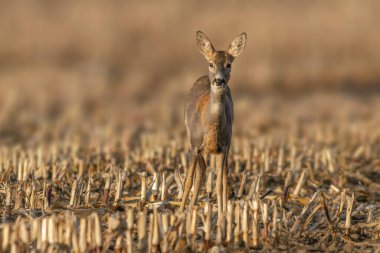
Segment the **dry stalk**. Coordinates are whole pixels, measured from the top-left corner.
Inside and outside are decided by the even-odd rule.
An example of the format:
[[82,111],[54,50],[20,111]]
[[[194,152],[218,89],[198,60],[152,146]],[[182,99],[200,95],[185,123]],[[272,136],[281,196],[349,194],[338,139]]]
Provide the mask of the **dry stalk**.
[[154,208],[153,217],[153,227],[152,244],[152,253],[158,253],[159,251],[160,242],[159,227],[159,219],[158,215],[157,208]]
[[146,184],[147,186],[146,182],[147,174],[146,172],[142,172],[141,175],[141,202],[145,202],[146,200],[147,189]]
[[17,174],[17,181],[20,182],[23,180],[23,165],[22,163],[18,163],[17,169],[18,167]]
[[292,178],[291,172],[288,172],[285,180],[283,191],[283,197],[282,195],[283,202],[286,202],[288,197],[290,184],[291,182],[291,176]]
[[300,176],[296,187],[293,193],[294,196],[298,197],[304,184],[305,184],[307,177],[307,171],[305,170],[303,170]]
[[264,156],[264,172],[267,173],[270,171],[270,162],[269,149],[268,147],[265,151]]
[[5,208],[3,214],[3,222],[5,223],[9,221],[11,213],[12,195],[12,188],[7,185],[5,188],[5,196],[6,194],[5,201]]
[[225,215],[223,212],[219,215],[218,216],[217,227],[216,244],[218,245],[222,245],[225,232]]
[[117,179],[116,188],[115,198],[113,204],[113,206],[118,206],[118,205],[120,201],[121,196],[123,189],[123,180],[122,176],[121,171],[119,171]]
[[153,178],[153,182],[152,187],[151,189],[152,193],[150,197],[150,201],[153,202],[158,200],[159,191],[160,179],[159,173],[154,173]]
[[36,199],[36,195],[35,197],[36,193],[35,194],[36,190],[36,185],[34,180],[33,179],[31,186],[32,184],[31,189],[31,191],[29,199],[31,215],[33,217],[35,217]]
[[10,243],[11,233],[11,225],[9,224],[3,224],[2,227],[2,251],[5,252],[6,252],[8,248]]
[[103,193],[102,205],[106,205],[108,204],[110,191],[112,178],[111,176],[107,176],[105,185]]
[[79,246],[79,251],[82,252],[86,252],[87,250],[87,241],[86,237],[87,233],[87,220],[85,218],[81,218],[80,221],[79,240],[78,238]]
[[120,235],[118,235],[116,239],[115,245],[114,249],[115,247],[115,253],[122,253],[123,251],[123,237]]
[[291,233],[295,233],[304,222],[309,211],[309,210],[313,208],[315,204],[315,200],[319,193],[320,192],[315,192],[311,199],[310,199],[308,203],[303,209],[301,213],[297,218],[290,230]]
[[167,182],[166,178],[166,174],[164,171],[162,174],[161,192],[161,201],[165,201],[166,199],[166,195],[167,189],[166,184],[167,184],[166,180]]
[[71,189],[71,193],[70,200],[68,208],[73,208],[75,207],[76,199],[77,189],[78,185],[78,181],[76,178],[73,182],[73,185]]
[[226,242],[227,246],[229,244],[233,241],[233,220],[234,206],[234,202],[232,201],[228,201],[227,210],[227,220],[226,237]]
[[57,229],[56,231],[57,226],[57,222],[56,220],[57,218],[55,214],[53,214],[53,215],[48,218],[47,217],[48,227],[48,240],[47,240],[50,245],[54,244],[58,242],[57,235]]
[[255,176],[254,177],[251,185],[250,188],[248,195],[248,199],[252,199],[253,198],[256,191],[257,186],[256,188],[259,178],[258,180],[259,175],[255,174]]
[[277,162],[277,174],[280,175],[282,174],[283,167],[284,153],[284,149],[281,147],[279,150]]
[[249,247],[248,230],[248,206],[247,202],[244,202],[243,208],[242,219],[242,223],[241,221],[242,227],[242,235],[244,244],[247,249]]
[[326,218],[328,222],[328,226],[330,231],[333,231],[333,226],[328,210],[325,200],[323,193],[324,192],[320,192],[320,198],[321,204],[323,207]]
[[50,208],[52,203],[52,185],[50,182],[48,185],[47,183],[46,190],[46,196],[45,194],[46,198],[47,208]]
[[166,253],[170,252],[169,235],[169,216],[167,213],[163,213],[161,216],[161,218],[162,222],[160,232],[161,230],[161,239],[162,237],[161,244],[161,248],[160,246],[161,252]]
[[234,155],[235,165],[234,171],[235,175],[239,175],[240,171],[241,162],[240,159],[240,155]]
[[187,172],[188,165],[187,162],[186,154],[185,152],[181,152],[180,156],[181,160],[181,163],[184,169],[184,172]]
[[149,233],[147,247],[147,252],[150,253],[153,251],[153,242],[152,244],[154,229],[154,218],[152,212],[149,216]]
[[259,209],[259,200],[255,198],[256,199],[252,200],[252,209],[253,213],[252,222],[252,246],[254,249],[258,249],[259,247],[259,237],[260,233],[259,229],[259,225],[258,221],[259,221],[258,215]]
[[356,195],[352,194],[351,198],[347,199],[347,205],[346,216],[345,227],[345,231],[346,235],[350,235],[350,233],[352,225],[352,213],[354,208],[355,200],[355,196]]
[[192,216],[190,210],[185,213],[186,217],[185,224],[186,232],[186,236],[187,242],[191,242],[192,234]]
[[88,207],[90,206],[90,203],[91,189],[93,181],[92,177],[89,177],[86,190],[85,201],[85,206]]
[[133,209],[130,207],[128,207],[126,213],[127,211],[126,215],[127,219],[126,222],[127,224],[126,239],[127,252],[130,253],[132,253],[133,252],[132,245],[133,247],[132,232],[134,221],[133,217],[134,217]]
[[138,217],[138,248],[141,252],[145,252],[146,247],[147,247],[146,243],[147,237],[147,209],[144,208],[143,210],[139,212]]
[[246,170],[248,171],[252,171],[253,169],[254,152],[254,148],[253,144],[247,144],[249,145],[245,145],[245,149],[246,153],[245,157],[247,161],[247,163]]
[[235,206],[235,211],[234,209],[235,216],[234,214],[235,219],[234,237],[234,242],[235,246],[236,246],[240,244],[240,221],[241,217],[240,204],[239,201]]
[[239,187],[239,192],[238,190],[237,198],[239,198],[239,199],[243,196],[245,183],[246,183],[247,174],[245,171],[242,176],[241,183]]
[[247,164],[251,163],[253,165],[251,165],[252,170],[256,175],[258,172],[259,162],[257,158],[258,158],[259,151],[258,150],[256,147],[252,147],[253,151],[252,153],[252,157],[250,158],[250,162]]
[[204,215],[205,217],[203,221],[204,226],[204,230],[205,250],[208,250],[212,236],[212,214],[212,206],[210,202],[206,202],[204,210]]
[[19,225],[19,235],[21,242],[25,245],[26,245],[30,242],[30,238],[29,233],[28,231],[26,222],[22,219],[20,219],[19,222],[18,227]]
[[367,219],[367,223],[372,223],[374,219],[373,211],[372,210],[372,206],[369,206],[369,209]]
[[208,200],[211,200],[213,191],[214,190],[213,187],[214,177],[215,175],[213,171],[211,171],[208,176],[208,177],[206,185],[206,189]]
[[261,206],[261,211],[263,223],[264,227],[262,237],[263,241],[266,241],[268,236],[268,222],[269,224],[268,215],[268,203],[264,202],[263,202]]
[[328,165],[328,169],[332,174],[335,173],[335,167],[334,162],[332,157],[331,152],[329,149],[325,149],[325,153],[326,159]]
[[323,208],[322,205],[316,205],[309,215],[306,219],[304,223],[303,223],[301,228],[299,232],[300,233],[308,227],[311,222],[318,211],[322,208]]
[[183,195],[183,187],[184,189],[183,181],[179,173],[179,169],[175,170],[174,174],[174,178],[178,191],[177,199],[181,200]]
[[192,248],[195,252],[197,247],[196,247],[197,229],[197,223],[198,211],[198,207],[196,206],[195,205],[192,209],[191,226],[191,242]]
[[339,221],[339,217],[342,213],[344,209],[344,205],[346,202],[346,189],[345,189],[341,192],[340,197],[339,207],[338,209],[334,216],[333,220],[335,220],[335,218],[338,222]]
[[272,236],[273,238],[277,238],[278,232],[277,234],[278,228],[278,216],[277,201],[275,200],[273,200],[273,209],[272,226]]

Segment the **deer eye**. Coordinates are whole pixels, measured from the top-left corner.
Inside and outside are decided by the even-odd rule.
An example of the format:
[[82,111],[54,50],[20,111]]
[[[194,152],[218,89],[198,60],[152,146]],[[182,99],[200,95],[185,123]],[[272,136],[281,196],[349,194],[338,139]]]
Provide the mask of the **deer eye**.
[[213,68],[215,66],[211,63],[210,62],[209,67]]
[[229,68],[231,68],[231,64],[229,62],[226,67]]

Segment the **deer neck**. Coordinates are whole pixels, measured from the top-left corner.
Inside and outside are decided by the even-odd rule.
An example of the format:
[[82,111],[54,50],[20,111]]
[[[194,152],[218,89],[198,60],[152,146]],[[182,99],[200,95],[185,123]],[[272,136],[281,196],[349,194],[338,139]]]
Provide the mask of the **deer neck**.
[[221,89],[215,90],[211,87],[209,103],[207,109],[207,118],[210,123],[216,123],[216,124],[220,123],[222,118],[224,114],[225,109],[226,93],[226,89]]

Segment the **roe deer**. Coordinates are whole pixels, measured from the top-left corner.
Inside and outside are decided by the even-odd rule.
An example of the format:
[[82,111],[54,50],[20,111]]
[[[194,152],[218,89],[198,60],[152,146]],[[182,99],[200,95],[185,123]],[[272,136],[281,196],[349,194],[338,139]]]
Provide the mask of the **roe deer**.
[[197,45],[200,51],[209,63],[209,74],[198,79],[193,86],[188,95],[185,106],[185,123],[190,144],[191,157],[190,164],[187,174],[184,189],[180,210],[184,209],[190,191],[193,183],[194,171],[196,175],[194,185],[193,195],[191,201],[191,206],[195,205],[206,168],[206,164],[203,155],[209,153],[217,155],[217,181],[216,186],[218,210],[219,216],[222,211],[226,211],[227,203],[227,182],[228,174],[227,169],[228,161],[227,159],[231,141],[233,114],[233,105],[231,93],[228,84],[230,77],[232,61],[245,49],[247,37],[246,33],[243,33],[234,39],[226,51],[219,51],[215,50],[210,40],[200,30],[196,34]]

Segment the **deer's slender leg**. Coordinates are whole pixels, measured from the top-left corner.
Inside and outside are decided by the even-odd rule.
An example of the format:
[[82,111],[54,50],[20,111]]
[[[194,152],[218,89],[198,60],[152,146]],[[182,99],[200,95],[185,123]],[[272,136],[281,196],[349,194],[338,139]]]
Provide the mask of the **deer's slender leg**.
[[196,152],[192,152],[191,161],[186,178],[183,196],[182,195],[182,200],[180,208],[180,211],[183,211],[187,201],[187,199],[191,189],[193,181],[194,172],[197,165],[197,162],[199,154],[197,150]]
[[228,150],[227,150],[224,155],[223,168],[223,212],[226,212],[227,210],[228,192],[228,181],[227,183],[228,175]]
[[195,173],[196,173],[194,185],[193,194],[191,201],[191,207],[196,204],[198,195],[203,181],[204,174],[206,170],[206,164],[202,154],[199,154],[198,157],[198,165],[197,165]]
[[217,164],[216,162],[217,170],[217,176],[216,189],[217,197],[218,213],[219,218],[222,214],[223,208],[222,189],[222,179],[224,156],[225,156],[224,153],[222,154],[218,154],[216,160],[217,158]]

